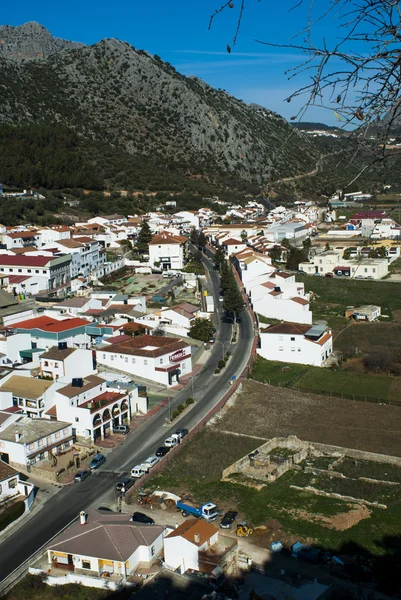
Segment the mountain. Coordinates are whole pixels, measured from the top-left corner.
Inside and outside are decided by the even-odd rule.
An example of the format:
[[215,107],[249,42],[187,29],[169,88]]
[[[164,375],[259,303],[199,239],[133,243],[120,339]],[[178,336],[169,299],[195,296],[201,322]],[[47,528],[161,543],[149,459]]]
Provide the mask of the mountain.
[[116,39],[105,39],[90,47],[54,38],[45,28],[35,23],[28,23],[20,27],[0,27],[0,123],[24,128],[28,125],[65,126],[79,137],[82,151],[96,168],[105,186],[125,185],[134,188],[145,185],[149,189],[156,185],[153,178],[159,178],[158,189],[169,189],[167,179],[160,174],[178,173],[182,181],[203,181],[235,188],[243,182],[261,186],[272,179],[294,175],[313,169],[319,154],[312,140],[292,127],[279,115],[257,105],[248,105],[222,90],[217,90],[195,77],[185,77],[159,58]]
[[53,37],[49,31],[41,25],[35,22],[27,22],[21,26],[15,27],[6,25],[0,26],[0,56],[19,61],[35,58],[45,58],[65,50],[83,47],[83,44],[68,41]]
[[291,123],[292,127],[302,131],[318,130],[321,131],[339,131],[339,128],[335,126],[330,126],[326,124],[317,122],[310,122],[304,121],[306,122],[299,122]]

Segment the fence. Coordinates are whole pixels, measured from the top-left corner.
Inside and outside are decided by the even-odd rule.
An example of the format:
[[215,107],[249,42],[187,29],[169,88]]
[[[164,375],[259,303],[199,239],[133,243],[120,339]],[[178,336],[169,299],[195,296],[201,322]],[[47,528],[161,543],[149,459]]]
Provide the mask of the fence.
[[[367,396],[362,396],[355,394],[348,394],[341,392],[336,392],[324,390],[320,390],[315,388],[299,387],[292,385],[286,384],[282,384],[278,382],[273,385],[273,387],[283,387],[300,392],[306,392],[317,395],[322,395],[332,397],[336,397],[356,401],[362,401],[372,403],[387,405],[401,406],[401,400],[378,398],[371,397]],[[262,382],[268,385],[272,385],[269,380],[267,381]]]

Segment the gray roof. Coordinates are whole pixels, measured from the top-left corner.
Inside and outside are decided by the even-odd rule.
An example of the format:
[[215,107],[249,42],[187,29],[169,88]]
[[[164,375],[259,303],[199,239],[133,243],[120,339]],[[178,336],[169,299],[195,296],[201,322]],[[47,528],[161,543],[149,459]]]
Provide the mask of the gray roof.
[[58,388],[58,392],[64,396],[72,398],[81,393],[89,390],[101,384],[105,384],[105,380],[95,375],[89,375],[83,379],[83,387],[77,387],[71,385],[73,384],[69,384],[59,389]]
[[115,513],[106,513],[93,509],[88,512],[86,524],[81,526],[79,519],[76,521],[54,539],[48,549],[52,550],[108,560],[125,561],[141,546],[150,546],[163,533],[163,527],[159,525],[139,525],[129,521],[127,514]]
[[13,296],[3,289],[0,289],[0,308],[3,308],[15,305],[18,305],[18,302]]
[[57,304],[57,307],[69,307],[80,308],[84,306],[89,302],[90,302],[90,298],[74,297],[73,298],[69,298]]
[[[21,444],[30,444],[51,434],[71,426],[70,423],[59,421],[53,421],[49,419],[38,419],[40,418],[31,419],[27,417],[21,417],[10,425],[0,433],[0,439]],[[21,438],[16,442],[15,434],[20,432]]]
[[41,354],[40,358],[48,359],[53,360],[64,360],[74,352],[76,351],[76,348],[70,348],[60,349],[56,346],[53,346],[48,350],[42,354]]

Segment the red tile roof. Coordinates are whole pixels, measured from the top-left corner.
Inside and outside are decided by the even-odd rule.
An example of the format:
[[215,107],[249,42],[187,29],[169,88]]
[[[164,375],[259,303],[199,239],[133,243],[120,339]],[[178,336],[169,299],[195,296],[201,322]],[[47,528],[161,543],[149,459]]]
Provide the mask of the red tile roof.
[[182,244],[187,242],[187,238],[182,236],[174,235],[166,231],[164,231],[159,234],[154,235],[150,243],[151,245],[174,244]]
[[60,321],[47,316],[42,316],[36,318],[25,320],[9,326],[9,330],[15,328],[28,330],[37,329],[54,333],[57,333],[92,324],[88,321],[80,318],[71,318]]
[[[111,346],[103,348],[97,352],[105,352],[125,354],[137,356],[154,357],[162,356],[166,354],[173,353],[179,350],[190,347],[190,344],[179,339],[155,336],[144,334],[133,338],[128,341],[111,345]],[[147,348],[149,347],[154,347],[151,349]]]
[[303,298],[298,297],[295,297],[291,298],[292,301],[304,306],[309,304],[309,301]]
[[10,285],[11,284],[16,284],[21,283],[26,280],[30,278],[30,276],[14,275],[9,275],[8,277]]
[[0,255],[0,265],[9,266],[43,267],[47,265],[51,261],[55,258],[51,256],[40,256],[18,255],[14,256],[8,255]]
[[311,329],[311,325],[307,325],[288,323],[281,323],[279,324],[270,326],[262,330],[262,333],[275,334],[301,335],[303,335]]

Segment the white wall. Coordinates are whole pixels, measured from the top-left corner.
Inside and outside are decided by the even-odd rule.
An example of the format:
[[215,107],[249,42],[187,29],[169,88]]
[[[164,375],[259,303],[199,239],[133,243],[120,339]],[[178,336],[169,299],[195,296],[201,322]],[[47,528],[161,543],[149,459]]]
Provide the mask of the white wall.
[[[155,262],[161,262],[162,267],[163,262],[169,264],[169,269],[182,269],[184,265],[183,258],[183,248],[181,244],[149,244],[149,263],[153,266]],[[168,259],[163,261],[162,259]]]
[[164,551],[166,567],[172,570],[181,569],[181,573],[183,573],[188,569],[198,570],[199,566],[198,555],[198,547],[180,536],[167,537],[164,540]]
[[257,351],[259,355],[268,360],[317,366],[321,366],[326,357],[326,351],[329,355],[332,351],[332,337],[322,346],[306,338],[302,335],[264,333],[260,332],[261,347]]

